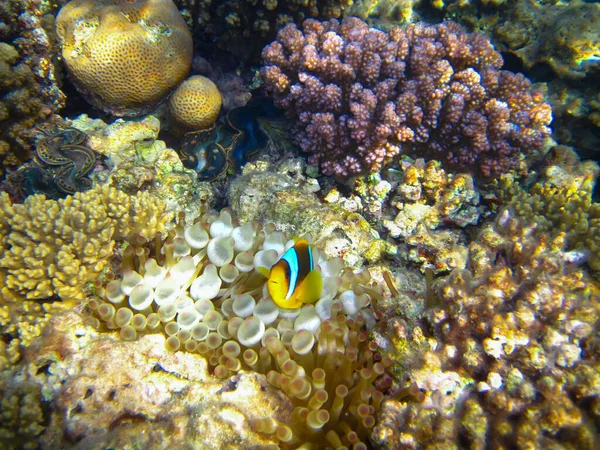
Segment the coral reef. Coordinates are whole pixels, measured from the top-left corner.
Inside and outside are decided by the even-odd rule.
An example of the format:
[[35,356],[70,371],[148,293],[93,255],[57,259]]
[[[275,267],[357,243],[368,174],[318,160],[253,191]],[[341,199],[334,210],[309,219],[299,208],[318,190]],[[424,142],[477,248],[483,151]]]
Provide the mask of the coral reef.
[[6,449],[19,448],[37,448],[37,438],[46,426],[47,410],[44,406],[44,401],[40,385],[30,381],[28,374],[19,373],[19,364],[27,348],[34,344],[38,343],[46,326],[54,314],[70,309],[71,306],[61,302],[43,303],[32,301],[6,302],[4,296],[0,301],[0,331],[4,337],[0,345],[0,415],[2,419],[0,427],[0,448]]
[[91,119],[86,115],[82,115],[72,121],[71,126],[88,134],[87,146],[102,156],[105,161],[103,166],[95,168],[91,178],[101,183],[107,183],[128,194],[134,195],[139,191],[143,191],[167,204],[167,210],[171,219],[182,210],[194,217],[198,214],[201,201],[211,202],[213,195],[212,188],[205,183],[198,182],[196,175],[192,170],[185,168],[174,149],[167,148],[166,143],[158,138],[160,131],[160,121],[152,115],[139,120],[127,120],[119,119],[108,125],[100,119]]
[[423,273],[430,269],[437,274],[465,267],[468,254],[468,243],[474,226],[490,212],[484,203],[480,201],[481,195],[470,174],[450,174],[442,168],[440,162],[433,160],[426,163],[423,159],[413,160],[403,157],[397,167],[391,166],[381,173],[355,177],[350,182],[351,192],[343,194],[335,187],[328,192],[324,199],[328,203],[347,212],[358,212],[385,234],[387,242],[383,246],[388,254],[404,265],[415,262]]
[[472,177],[467,174],[448,174],[441,167],[440,162],[430,161],[426,164],[423,160],[418,160],[413,164],[405,163],[403,167],[402,179],[392,193],[389,201],[394,210],[395,217],[391,220],[383,219],[382,226],[389,231],[391,237],[400,238],[408,247],[406,254],[408,260],[420,263],[422,270],[429,268],[437,273],[465,267],[467,256],[466,237],[461,229],[478,223],[483,208],[479,205],[480,195],[475,188]]
[[218,118],[222,103],[221,95],[216,85],[209,79],[203,76],[195,75],[184,81],[174,92],[169,100],[169,111],[174,122],[174,124],[188,131],[195,131],[210,128]]
[[103,186],[56,201],[47,199],[42,195],[29,196],[23,204],[12,204],[6,192],[0,193],[0,231],[2,245],[0,249],[0,288],[4,299],[24,297],[28,299],[45,299],[57,295],[63,300],[81,300],[85,295],[84,287],[88,282],[95,281],[108,262],[113,253],[116,240],[149,238],[164,229],[165,219],[161,215],[165,205],[143,192],[131,197],[111,187]]
[[195,54],[192,66],[192,73],[199,75],[205,76],[215,83],[222,97],[222,111],[226,113],[233,109],[245,106],[253,96],[249,91],[250,87],[246,86],[244,78],[227,66],[223,67],[219,64],[211,64],[207,59]]
[[367,19],[378,18],[383,23],[400,24],[417,22],[422,19],[418,11],[420,4],[425,3],[420,0],[364,0],[359,2],[353,2],[352,6],[346,10],[345,16],[356,16],[366,20]]
[[162,332],[165,336],[164,347],[172,351],[182,349],[203,355],[217,378],[230,378],[244,369],[266,374],[266,380],[286,394],[293,408],[284,418],[268,416],[250,422],[254,430],[287,444],[316,443],[326,438],[335,448],[345,442],[357,445],[366,438],[368,430],[374,426],[376,414],[384,395],[374,384],[391,362],[378,354],[376,343],[368,341],[365,328],[373,328],[375,318],[368,305],[382,297],[382,287],[372,284],[368,270],[356,273],[344,266],[340,258],[330,259],[316,247],[312,248],[315,265],[323,280],[323,288],[317,302],[294,309],[279,308],[269,296],[264,273],[295,243],[271,225],[260,227],[250,221],[239,225],[227,209],[218,213],[207,212],[186,227],[182,215],[176,228],[162,241],[157,237],[154,248],[148,252],[143,244],[126,247],[123,257],[122,275],[97,290],[87,305],[98,325],[117,330],[124,340],[135,340],[139,334]]
[[192,37],[181,15],[171,0],[139,0],[134,2],[99,0],[73,0],[61,9],[56,20],[56,29],[64,61],[75,85],[89,102],[105,111],[117,116],[136,115],[148,112],[166,97],[187,75],[192,64],[193,50]]
[[471,4],[468,11],[464,9],[452,12],[448,9],[446,17],[452,17],[474,29],[483,30],[493,41],[497,49],[510,56],[509,64],[517,67],[524,66],[524,71],[537,79],[548,80],[548,96],[553,109],[555,137],[561,144],[574,145],[585,150],[593,157],[600,142],[597,128],[600,124],[600,108],[598,84],[597,80],[600,73],[600,7],[599,3],[578,0],[556,1],[519,0],[512,2],[505,2],[501,7],[483,10]]
[[296,121],[295,138],[302,150],[310,154],[309,163],[320,165],[324,174],[340,176],[377,171],[400,153],[428,155],[456,168],[468,168],[475,174],[491,177],[520,167],[522,155],[539,150],[550,133],[551,109],[540,92],[533,91],[529,81],[522,75],[500,70],[502,58],[482,35],[465,33],[457,24],[450,22],[432,26],[421,23],[393,29],[387,34],[355,18],[346,18],[340,23],[334,20],[328,22],[304,21],[301,32],[294,24],[288,24],[278,34],[278,39],[262,51],[266,66],[261,70],[269,92],[274,96],[276,105],[286,110],[286,116]]
[[543,171],[539,174],[539,179],[529,187],[522,187],[510,176],[501,177],[498,183],[500,199],[513,207],[517,216],[522,217],[526,223],[533,223],[537,225],[535,232],[547,234],[553,237],[563,235],[566,241],[566,248],[581,253],[579,258],[586,259],[593,271],[600,271],[600,203],[592,202],[592,195],[600,170],[597,163],[590,161],[580,162],[578,156],[570,149],[558,146],[555,150],[554,161]]
[[324,19],[341,17],[345,10],[353,4],[353,0],[230,0],[222,2],[217,2],[198,0],[174,0],[196,35],[202,40],[234,54],[245,61],[258,63],[261,48],[274,38],[278,29],[290,22],[301,23],[305,18],[312,17]]
[[[46,330],[24,349],[19,363],[0,374],[1,412],[3,420],[0,429],[2,448],[101,447],[125,448],[142,445],[147,448],[201,446],[208,442],[216,448],[240,448],[240,441],[250,447],[265,446],[273,442],[252,430],[250,422],[264,417],[285,418],[291,408],[283,404],[283,395],[269,385],[263,377],[250,373],[242,373],[228,380],[219,380],[208,376],[206,361],[200,355],[180,352],[172,353],[164,349],[164,338],[160,335],[147,335],[134,342],[121,341],[118,336],[105,333],[100,334],[83,323],[80,315],[70,311],[63,313],[54,313],[44,320]],[[25,301],[24,305],[32,306],[33,302]]]
[[224,124],[219,124],[208,129],[188,133],[181,139],[179,155],[184,166],[195,171],[198,175],[198,179],[202,181],[210,181],[221,179],[227,172],[229,165],[229,155],[239,138],[239,134],[233,129]]
[[4,173],[6,167],[14,168],[31,157],[30,149],[35,137],[35,126],[46,121],[60,122],[60,118],[56,114],[64,107],[65,97],[58,85],[56,78],[56,70],[53,60],[52,34],[45,30],[39,9],[39,3],[31,0],[13,0],[0,3],[0,175]]
[[530,69],[536,64],[547,63],[559,77],[577,79],[600,71],[600,4],[576,0],[548,5],[543,5],[538,2],[521,0],[515,3],[507,15],[506,20],[500,21],[494,29],[497,38],[509,49],[521,59],[526,68]]
[[390,323],[396,334],[396,371],[416,385],[414,391],[402,392],[382,406],[381,421],[372,434],[372,440],[382,448],[466,447],[473,448],[595,448],[599,434],[593,423],[598,423],[598,379],[598,337],[594,331],[600,311],[600,287],[575,265],[570,254],[564,252],[565,233],[557,233],[553,239],[545,234],[536,236],[535,225],[526,225],[505,208],[494,223],[485,226],[469,248],[469,262],[465,270],[455,270],[447,279],[440,279],[433,291],[423,315],[427,322],[425,329],[397,318]]
[[600,129],[600,90],[591,82],[583,81],[575,86],[558,79],[548,83],[549,98],[553,108],[555,130],[554,137],[560,144],[576,147],[581,156],[597,160],[598,149],[600,145],[600,139],[597,134]]
[[279,121],[278,112],[271,103],[263,100],[257,100],[245,105],[231,110],[226,114],[224,121],[209,129],[188,133],[183,137],[180,147],[180,155],[184,165],[196,171],[200,180],[210,181],[221,178],[227,172],[239,170],[255,155],[268,150],[273,144],[274,140],[266,130],[270,130],[266,123],[272,124]]

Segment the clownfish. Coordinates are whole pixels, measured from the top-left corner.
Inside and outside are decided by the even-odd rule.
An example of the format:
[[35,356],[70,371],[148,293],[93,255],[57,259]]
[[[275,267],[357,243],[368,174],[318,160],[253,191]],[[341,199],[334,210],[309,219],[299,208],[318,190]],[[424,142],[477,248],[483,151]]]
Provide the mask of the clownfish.
[[268,276],[267,284],[269,293],[276,306],[287,309],[297,309],[305,303],[314,303],[319,299],[323,285],[321,274],[314,266],[313,254],[312,249],[307,240],[300,239],[273,265]]

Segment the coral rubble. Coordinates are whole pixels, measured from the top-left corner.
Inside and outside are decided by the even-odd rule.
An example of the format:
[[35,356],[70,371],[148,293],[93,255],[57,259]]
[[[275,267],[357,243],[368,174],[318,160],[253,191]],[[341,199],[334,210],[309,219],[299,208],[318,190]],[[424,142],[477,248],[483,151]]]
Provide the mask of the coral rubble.
[[286,116],[296,121],[295,138],[302,150],[310,154],[309,163],[320,165],[324,174],[341,176],[378,170],[400,153],[427,155],[455,167],[488,177],[520,168],[522,155],[539,150],[550,133],[551,110],[542,93],[531,89],[531,83],[522,75],[500,70],[502,58],[482,35],[465,33],[457,24],[450,22],[432,26],[421,23],[410,25],[404,29],[394,28],[387,33],[373,28],[357,18],[346,18],[342,22],[305,20],[300,31],[295,24],[287,24],[278,34],[278,39],[263,50],[265,65],[262,71],[268,90],[275,99],[276,105],[286,110]]
[[134,2],[122,1],[113,2],[105,0],[73,0],[62,8],[57,17],[56,27],[64,61],[76,87],[92,104],[114,115],[138,115],[149,111],[165,98],[187,75],[192,63],[193,46],[190,32],[176,7],[171,0],[139,0]]

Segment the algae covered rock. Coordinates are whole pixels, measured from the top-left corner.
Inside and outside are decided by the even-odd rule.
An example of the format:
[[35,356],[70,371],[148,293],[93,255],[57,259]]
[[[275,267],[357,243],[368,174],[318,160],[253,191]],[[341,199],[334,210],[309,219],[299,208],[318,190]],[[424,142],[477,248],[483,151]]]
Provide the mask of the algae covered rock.
[[62,8],[57,18],[56,27],[63,57],[72,79],[80,92],[94,105],[116,116],[135,115],[149,111],[187,76],[192,62],[193,48],[191,35],[181,15],[171,0],[141,0],[133,2],[98,0],[74,0]]
[[307,177],[303,173],[306,169],[304,161],[300,159],[293,159],[278,165],[274,165],[262,161],[245,165],[241,176],[234,180],[230,186],[229,197],[233,209],[241,221],[261,220],[265,223],[273,223],[278,228],[299,236],[308,233],[312,235],[316,244],[322,247],[328,256],[339,256],[350,266],[359,268],[365,259],[375,263],[386,250],[386,246],[377,233],[360,214],[322,203],[314,193],[321,189],[316,179]]
[[117,188],[132,195],[139,191],[145,191],[154,197],[166,202],[168,211],[173,215],[183,210],[194,218],[198,213],[201,202],[212,199],[212,190],[208,183],[199,182],[196,174],[193,170],[185,168],[175,150],[167,147],[165,142],[158,139],[161,124],[156,117],[150,116],[136,120],[118,119],[109,125],[98,119],[92,119],[85,115],[81,115],[72,122],[72,126],[88,134],[88,146],[104,157],[105,164],[95,170],[93,177],[95,182],[108,183]]
[[135,342],[122,341],[115,335],[98,333],[83,323],[80,316],[72,312],[53,316],[38,342],[24,351],[22,361],[10,383],[2,391],[3,395],[13,392],[31,403],[31,411],[41,410],[42,402],[54,405],[47,413],[45,421],[32,421],[37,433],[36,444],[43,448],[125,448],[136,445],[146,448],[239,448],[241,441],[245,448],[269,445],[272,441],[250,429],[250,419],[261,417],[283,418],[289,412],[281,401],[281,394],[269,386],[264,377],[249,373],[242,373],[228,380],[216,380],[208,375],[206,362],[200,355],[180,352],[171,353],[164,349],[164,337],[160,335],[147,335]]

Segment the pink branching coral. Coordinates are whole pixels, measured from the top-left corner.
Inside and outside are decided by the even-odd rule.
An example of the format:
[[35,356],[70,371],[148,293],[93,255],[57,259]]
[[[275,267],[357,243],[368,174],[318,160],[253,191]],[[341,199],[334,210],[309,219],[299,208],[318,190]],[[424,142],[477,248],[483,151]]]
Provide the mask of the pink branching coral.
[[541,93],[532,90],[530,81],[522,75],[500,70],[503,60],[484,36],[465,33],[456,23],[448,22],[432,26],[421,23],[412,24],[405,28],[393,28],[387,33],[375,28],[356,18],[345,18],[342,22],[306,20],[300,29],[290,23],[278,32],[277,39],[263,50],[265,65],[262,71],[268,92],[272,94],[278,107],[285,109],[288,117],[296,120],[295,139],[303,151],[310,153],[309,163],[320,165],[324,174],[340,176],[378,170],[400,153],[428,155],[456,167],[469,167],[476,173],[489,177],[517,168],[523,155],[540,148],[550,133],[551,109]]

